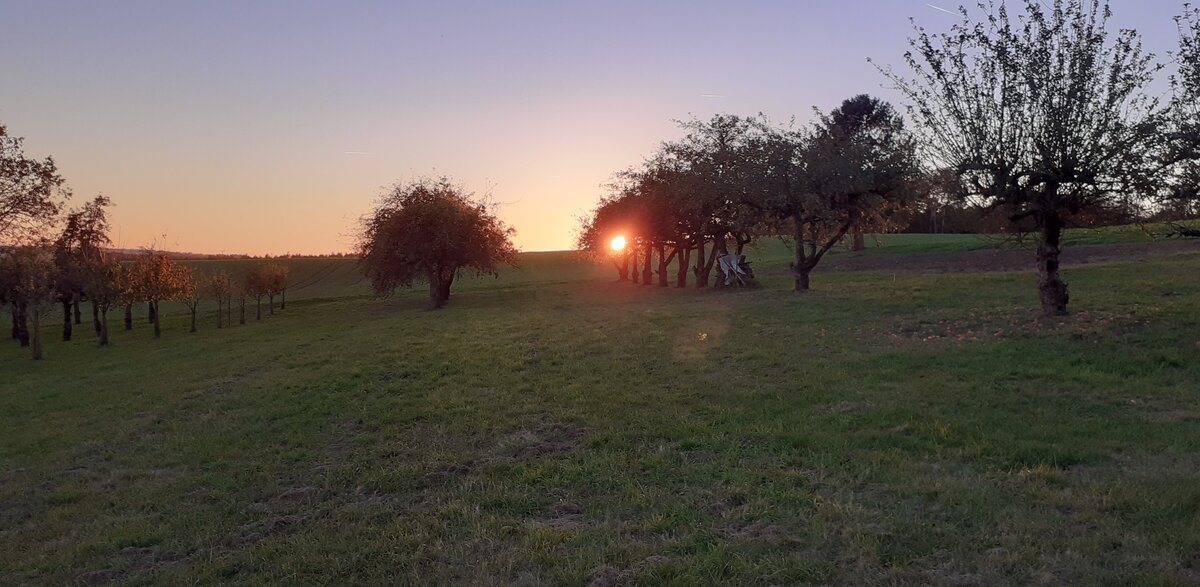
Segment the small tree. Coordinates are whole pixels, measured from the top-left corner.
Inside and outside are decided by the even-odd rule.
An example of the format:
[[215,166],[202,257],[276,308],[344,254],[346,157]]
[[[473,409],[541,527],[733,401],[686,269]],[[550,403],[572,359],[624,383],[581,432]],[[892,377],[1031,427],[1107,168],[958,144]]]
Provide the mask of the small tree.
[[1137,31],[1121,30],[1114,37],[1109,30],[1111,11],[1107,2],[1092,0],[1022,0],[1023,14],[1013,16],[1005,4],[979,6],[985,13],[979,21],[961,8],[962,20],[946,33],[929,33],[919,27],[906,58],[913,77],[883,71],[910,101],[910,110],[919,127],[930,165],[954,168],[964,183],[965,198],[977,198],[990,206],[1004,209],[1013,223],[1032,218],[1038,232],[1037,259],[1041,305],[1046,316],[1066,314],[1069,291],[1059,272],[1062,233],[1072,217],[1089,210],[1121,205],[1146,193],[1148,171],[1162,139],[1167,110],[1145,93],[1159,68],[1143,50]]
[[375,291],[379,295],[391,294],[397,287],[407,287],[419,279],[427,280],[430,288],[430,308],[442,308],[449,300],[452,281],[463,271],[495,275],[500,265],[515,266],[517,252],[510,239],[514,232],[493,215],[487,205],[474,199],[474,195],[444,177],[437,179],[421,179],[395,186],[383,195],[373,213],[363,219],[357,252]]
[[99,345],[103,347],[109,345],[110,341],[108,321],[108,315],[113,305],[121,303],[129,294],[130,285],[130,270],[116,261],[107,261],[94,272],[88,287],[89,295],[97,306],[100,323]]
[[151,314],[154,333],[156,339],[161,337],[161,318],[159,310],[159,303],[163,300],[177,299],[180,291],[180,279],[186,274],[178,265],[165,255],[148,251],[138,262],[136,267],[138,288],[142,298],[147,304]]
[[261,310],[261,301],[267,292],[267,286],[264,274],[260,265],[251,270],[244,276],[241,289],[243,293],[242,308],[242,322],[244,325],[245,301],[245,297],[254,297],[256,306],[256,320],[261,320],[262,315]]
[[202,284],[205,279],[203,275],[198,276],[187,266],[177,264],[174,269],[175,298],[183,302],[189,311],[190,319],[189,333],[197,333],[197,314],[198,306],[205,292]]
[[205,280],[204,284],[207,295],[217,303],[217,328],[223,328],[222,311],[223,308],[227,309],[231,300],[232,292],[232,285],[229,274],[223,270],[218,270],[213,273]]
[[33,360],[43,359],[43,349],[41,331],[42,320],[46,317],[53,306],[56,296],[55,268],[52,250],[43,244],[12,247],[4,251],[0,263],[0,273],[5,274],[6,295],[11,301],[22,322],[22,346],[30,346]]
[[[269,304],[269,314],[274,316],[274,300],[276,296],[284,296],[287,288],[289,270],[287,266],[279,263],[272,262],[263,265],[258,268],[260,286],[268,298]],[[282,305],[280,309],[285,309]]]

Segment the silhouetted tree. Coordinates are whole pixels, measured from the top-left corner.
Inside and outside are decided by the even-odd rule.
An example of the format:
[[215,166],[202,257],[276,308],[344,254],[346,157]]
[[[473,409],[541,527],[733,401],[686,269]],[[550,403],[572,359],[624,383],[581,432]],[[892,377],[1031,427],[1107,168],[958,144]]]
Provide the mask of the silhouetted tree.
[[50,157],[40,160],[27,157],[23,150],[23,139],[10,136],[4,126],[0,124],[0,244],[11,244],[15,241],[36,235],[56,217],[69,192],[64,188],[66,182],[59,174],[54,160]]
[[376,293],[380,295],[390,294],[398,287],[407,287],[419,280],[427,280],[430,288],[430,306],[434,310],[448,303],[452,281],[463,271],[495,275],[500,265],[516,266],[517,252],[510,239],[514,232],[493,215],[487,204],[476,201],[470,192],[443,177],[436,179],[422,179],[396,185],[383,195],[374,211],[363,219],[358,246],[359,257]]
[[853,229],[870,224],[878,229],[886,225],[885,218],[912,198],[914,183],[918,174],[914,144],[899,115],[885,102],[861,94],[848,100],[828,115],[823,115],[807,132],[765,128],[756,141],[764,166],[761,188],[747,201],[781,221],[790,222],[795,249],[793,267],[795,291],[804,291],[810,288],[810,275],[825,255]]
[[40,244],[9,247],[0,255],[0,270],[5,276],[6,297],[10,299],[22,322],[20,336],[22,345],[31,347],[32,359],[39,360],[43,358],[41,324],[53,306],[56,296],[55,269],[51,247]]
[[929,33],[919,28],[906,57],[912,77],[884,71],[909,100],[911,113],[919,125],[927,158],[931,165],[954,168],[964,182],[964,194],[1005,210],[1014,223],[1031,217],[1038,232],[1037,256],[1041,305],[1046,315],[1065,315],[1070,294],[1058,271],[1062,232],[1072,217],[1088,210],[1146,194],[1148,163],[1158,151],[1167,110],[1145,92],[1159,68],[1142,49],[1138,34],[1130,29],[1109,34],[1109,3],[1098,0],[1023,0],[1023,14],[1014,16],[1005,5],[981,5],[981,21],[962,8],[962,20],[946,33]]
[[[111,205],[111,200],[100,194],[79,209],[73,211],[67,215],[62,232],[54,243],[54,256],[58,296],[63,308],[64,318],[63,341],[71,340],[71,314],[73,307],[77,310],[79,299],[88,295],[88,287],[97,272],[104,263],[105,248],[110,242],[108,236],[109,227],[106,208]],[[98,313],[98,305],[93,297],[92,301],[94,329],[99,336],[101,327]]]

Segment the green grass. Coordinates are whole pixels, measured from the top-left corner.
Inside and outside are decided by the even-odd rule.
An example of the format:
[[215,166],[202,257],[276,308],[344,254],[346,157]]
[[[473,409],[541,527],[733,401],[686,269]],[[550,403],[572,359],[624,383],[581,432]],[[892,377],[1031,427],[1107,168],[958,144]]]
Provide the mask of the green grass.
[[[809,294],[793,295],[780,271],[764,271],[765,289],[745,292],[698,292],[611,283],[611,269],[578,264],[570,254],[525,255],[522,270],[463,283],[446,311],[426,312],[421,290],[376,301],[344,266],[290,297],[287,311],[241,327],[187,334],[182,313],[172,310],[158,342],[142,322],[100,350],[89,336],[47,344],[45,362],[32,362],[16,345],[0,348],[0,583],[116,582],[120,584],[251,583],[584,584],[593,579],[640,584],[1190,584],[1200,573],[1200,254],[1176,255],[1145,265],[1107,264],[1068,269],[1074,315],[1058,322],[1038,319],[1032,274],[892,275],[847,272],[819,273]],[[292,273],[321,272],[321,261]]]

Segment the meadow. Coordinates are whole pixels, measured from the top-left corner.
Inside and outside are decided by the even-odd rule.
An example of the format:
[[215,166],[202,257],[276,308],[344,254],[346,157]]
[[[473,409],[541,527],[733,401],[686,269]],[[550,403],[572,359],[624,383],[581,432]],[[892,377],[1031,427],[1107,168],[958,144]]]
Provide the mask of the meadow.
[[[524,254],[521,269],[457,284],[449,308],[430,313],[421,288],[386,299],[374,299],[351,260],[293,260],[287,310],[243,326],[217,330],[210,304],[196,334],[187,334],[185,312],[165,305],[163,339],[153,340],[144,318],[102,350],[87,334],[62,344],[48,326],[45,361],[33,362],[13,343],[0,351],[0,584],[672,584],[1187,585],[1200,581],[1200,245],[1145,261],[1113,259],[1066,268],[1074,314],[1062,319],[1041,319],[1032,271],[955,273],[837,270],[839,259],[884,257],[919,267],[922,256],[984,248],[977,236],[893,235],[863,253],[837,252],[806,294],[791,293],[784,246],[770,242],[751,253],[764,288],[744,291],[675,290],[615,283],[612,268],[584,263],[576,253]],[[1146,236],[1113,231],[1075,234],[1079,247],[1144,241]],[[237,271],[241,261],[199,261]]]

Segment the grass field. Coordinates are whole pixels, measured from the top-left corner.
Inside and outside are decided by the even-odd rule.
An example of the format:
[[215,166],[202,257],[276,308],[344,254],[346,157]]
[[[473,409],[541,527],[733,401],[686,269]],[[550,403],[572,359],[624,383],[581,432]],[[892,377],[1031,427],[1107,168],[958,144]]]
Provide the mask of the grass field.
[[[348,261],[294,260],[288,310],[241,327],[187,334],[183,313],[169,308],[162,340],[153,340],[144,321],[101,350],[88,335],[61,344],[50,326],[45,361],[33,363],[16,344],[0,348],[0,584],[176,584],[703,584],[1186,585],[1200,582],[1200,253],[1176,254],[1143,264],[1109,263],[1067,268],[1074,315],[1054,322],[1038,318],[1033,274],[816,273],[808,295],[789,292],[782,245],[769,244],[755,252],[765,288],[741,292],[707,292],[614,284],[610,268],[583,265],[569,253],[525,254],[521,270],[463,283],[446,311],[426,312],[421,290],[377,301]],[[965,238],[897,235],[865,255],[916,255],[972,248]]]

